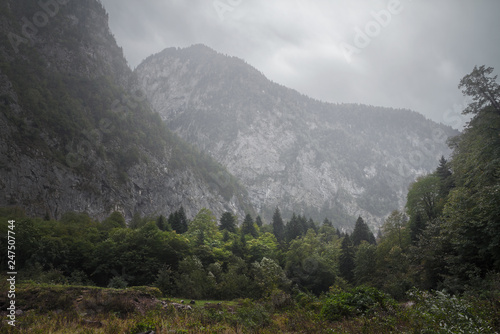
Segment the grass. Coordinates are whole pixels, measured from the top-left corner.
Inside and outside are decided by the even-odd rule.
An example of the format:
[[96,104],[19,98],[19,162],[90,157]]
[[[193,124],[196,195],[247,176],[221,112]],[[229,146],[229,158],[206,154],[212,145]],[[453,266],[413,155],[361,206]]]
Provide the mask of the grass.
[[[320,314],[321,305],[325,305],[326,299],[310,297],[284,305],[274,305],[272,300],[254,301],[248,299],[231,301],[197,300],[192,310],[178,310],[172,306],[163,308],[161,301],[180,303],[182,298],[159,298],[158,289],[149,287],[135,287],[122,290],[84,286],[71,286],[25,283],[17,285],[16,304],[24,313],[16,317],[16,327],[6,325],[4,311],[0,334],[21,333],[59,334],[63,333],[80,334],[135,334],[153,330],[159,334],[184,333],[361,333],[456,333],[442,328],[442,314],[453,320],[453,314],[449,314],[449,310],[456,310],[458,320],[461,310],[479,310],[466,314],[477,322],[480,317],[490,322],[482,321],[485,327],[493,325],[498,332],[499,309],[491,304],[481,306],[481,310],[469,303],[443,294],[428,295],[424,293],[416,297],[426,299],[421,301],[417,300],[415,306],[409,308],[397,303],[389,307],[374,307],[368,312],[342,317],[334,321],[328,321]],[[0,297],[1,310],[6,309],[8,300],[3,293]],[[6,285],[0,282],[0,287],[3,291]],[[484,333],[495,333],[492,328]],[[184,299],[184,304],[189,304],[189,300]],[[435,311],[428,312],[429,307]]]

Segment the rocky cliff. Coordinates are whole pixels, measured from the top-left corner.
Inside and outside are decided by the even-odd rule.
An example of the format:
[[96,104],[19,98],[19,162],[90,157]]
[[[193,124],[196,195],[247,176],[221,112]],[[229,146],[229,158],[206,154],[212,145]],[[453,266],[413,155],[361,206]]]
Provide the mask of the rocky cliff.
[[451,128],[435,123],[412,111],[351,104],[333,104],[320,102],[270,81],[261,73],[240,59],[223,55],[203,45],[196,45],[185,49],[170,48],[148,58],[136,68],[140,84],[153,106],[172,130],[213,157],[222,164],[246,186],[254,206],[269,220],[275,207],[279,206],[286,218],[294,211],[321,221],[326,217],[333,219],[336,225],[348,228],[353,225],[356,216],[361,215],[374,227],[379,226],[386,215],[404,205],[408,186],[417,176],[433,170],[441,156],[449,153],[445,139],[457,133]]
[[137,82],[108,27],[107,14],[98,0],[59,1],[46,1],[10,0],[0,2],[0,206],[21,206],[30,214],[57,217],[67,211],[83,211],[100,220],[115,210],[121,211],[127,218],[138,212],[143,215],[167,214],[183,205],[189,217],[205,206],[219,215],[227,210],[243,215],[245,211],[253,210],[244,190],[226,170],[206,155],[200,154],[167,129],[156,114],[150,108],[144,96],[137,88]]

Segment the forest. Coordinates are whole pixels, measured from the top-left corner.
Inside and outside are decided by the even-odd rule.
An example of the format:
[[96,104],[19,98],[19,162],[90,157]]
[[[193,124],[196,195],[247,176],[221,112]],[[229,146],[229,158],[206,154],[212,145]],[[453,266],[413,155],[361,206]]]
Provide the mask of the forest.
[[[205,207],[189,220],[182,207],[168,216],[143,217],[137,214],[127,224],[121,212],[114,212],[102,221],[96,221],[84,213],[68,212],[57,221],[48,217],[27,217],[21,208],[4,208],[0,210],[2,253],[7,251],[8,220],[15,220],[16,246],[16,267],[19,273],[18,279],[30,284],[101,287],[120,289],[136,286],[156,287],[164,298],[231,301],[239,300],[253,311],[247,330],[256,331],[263,326],[271,331],[288,327],[268,314],[280,311],[282,316],[303,313],[312,328],[342,332],[482,333],[496,333],[500,327],[500,89],[491,67],[479,66],[462,79],[458,87],[473,100],[463,112],[472,117],[461,134],[448,140],[453,153],[448,159],[442,157],[433,173],[420,177],[409,187],[406,206],[391,213],[379,231],[371,231],[361,216],[357,219],[352,231],[340,231],[328,217],[320,223],[296,213],[286,223],[277,207],[270,223],[248,213],[241,222],[229,211],[217,217]],[[1,256],[1,273],[7,273],[8,256]]]

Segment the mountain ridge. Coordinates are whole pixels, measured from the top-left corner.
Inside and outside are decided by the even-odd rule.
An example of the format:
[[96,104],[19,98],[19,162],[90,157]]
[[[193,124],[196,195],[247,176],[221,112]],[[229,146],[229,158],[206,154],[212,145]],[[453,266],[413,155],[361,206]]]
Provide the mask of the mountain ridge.
[[[109,28],[107,13],[100,2],[92,0],[64,3],[48,9],[26,0],[4,2],[0,19],[1,44],[0,53],[0,99],[1,155],[0,206],[21,206],[28,214],[58,218],[66,211],[86,212],[96,219],[102,219],[114,211],[120,211],[128,220],[136,213],[143,215],[167,215],[182,206],[192,218],[202,207],[208,207],[219,215],[228,210],[242,216],[253,209],[246,198],[245,191],[228,172],[207,156],[198,152],[165,128],[158,116],[149,107],[144,95],[137,91],[137,82]],[[44,15],[48,18],[44,24],[30,20]],[[30,35],[25,35],[30,27],[35,27]]]
[[[353,104],[336,104],[319,101],[269,80],[260,72],[239,58],[223,55],[204,45],[195,45],[184,49],[168,48],[147,58],[135,70],[150,102],[171,130],[209,154],[222,164],[246,186],[255,207],[269,219],[276,205],[289,216],[294,211],[311,216],[318,220],[333,216],[344,226],[357,215],[362,215],[372,220],[372,226],[380,225],[385,216],[404,205],[404,196],[410,182],[418,176],[434,169],[441,155],[446,155],[450,152],[445,143],[447,137],[458,133],[449,127],[429,121],[422,115],[413,111]],[[397,138],[383,134],[391,131],[398,132]],[[378,172],[384,177],[365,176]]]

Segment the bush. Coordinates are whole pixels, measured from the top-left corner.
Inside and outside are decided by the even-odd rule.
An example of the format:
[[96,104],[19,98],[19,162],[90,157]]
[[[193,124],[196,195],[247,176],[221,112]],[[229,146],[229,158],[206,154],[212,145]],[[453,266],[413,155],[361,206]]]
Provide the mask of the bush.
[[469,334],[494,333],[493,329],[486,320],[477,315],[471,304],[464,299],[449,295],[444,292],[436,292],[432,294],[414,289],[409,292],[410,299],[415,302],[415,306],[411,310],[412,327],[421,329],[435,333],[465,333]]
[[375,288],[363,286],[359,286],[349,291],[335,291],[330,293],[323,303],[321,314],[322,318],[331,321],[337,321],[343,318],[357,315],[370,313],[378,309],[386,310],[396,304],[389,296],[380,291]]
[[243,325],[245,327],[252,330],[267,325],[270,321],[270,316],[264,307],[264,306],[256,302],[253,302],[248,299],[242,300],[241,306],[237,310],[236,314],[237,324]]
[[135,324],[129,332],[131,334],[136,334],[151,331],[156,331],[157,329],[157,322],[152,319],[145,319]]
[[108,288],[122,289],[126,288],[128,284],[122,277],[116,276],[109,281]]

